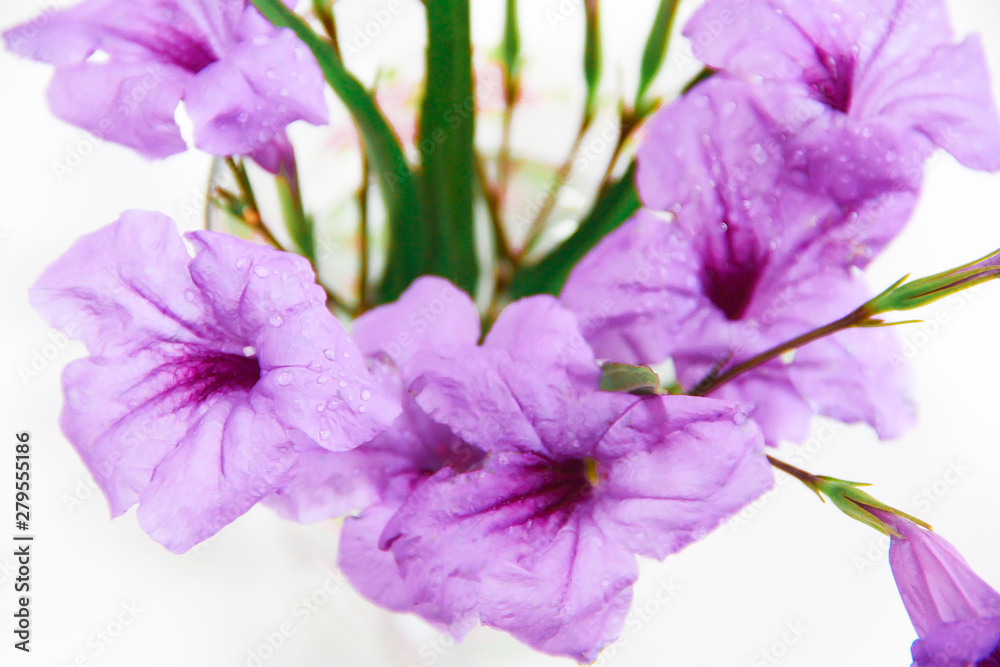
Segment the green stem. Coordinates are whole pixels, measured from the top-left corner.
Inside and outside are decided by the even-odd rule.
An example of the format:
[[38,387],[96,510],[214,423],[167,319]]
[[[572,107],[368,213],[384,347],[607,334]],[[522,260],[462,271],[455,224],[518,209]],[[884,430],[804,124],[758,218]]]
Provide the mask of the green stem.
[[817,492],[817,486],[821,481],[820,477],[802,470],[780,460],[770,455],[766,455],[768,460],[772,466],[796,478],[812,490]]
[[362,180],[356,195],[359,215],[360,256],[358,276],[359,288],[359,299],[358,312],[363,313],[369,308],[369,237],[368,214],[368,195],[370,184],[370,168],[366,153],[362,149],[361,158]]
[[720,375],[710,374],[687,393],[693,396],[705,396],[742,374],[778,357],[785,353],[808,344],[814,341],[863,323],[871,317],[871,310],[864,305],[849,314],[835,321],[775,346],[747,360],[736,365]]
[[252,187],[243,164],[230,156],[226,156],[225,161],[235,179],[243,204],[241,212],[243,221],[247,226],[258,234],[270,245],[280,250],[285,250],[283,245],[270,231],[262,220]]
[[592,122],[592,115],[585,113],[573,143],[565,160],[559,167],[538,213],[532,221],[522,248],[513,257],[515,264],[519,264],[534,247],[544,231],[549,217],[554,209],[557,202],[559,193],[571,174],[572,168],[583,142],[584,137]]

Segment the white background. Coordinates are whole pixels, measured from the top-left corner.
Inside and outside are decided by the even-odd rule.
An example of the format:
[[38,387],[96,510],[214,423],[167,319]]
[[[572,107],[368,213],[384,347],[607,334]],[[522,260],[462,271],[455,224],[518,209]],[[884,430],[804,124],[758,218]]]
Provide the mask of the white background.
[[[131,515],[111,522],[106,505],[56,424],[61,405],[60,368],[84,352],[77,342],[57,350],[50,345],[52,333],[28,306],[26,292],[39,273],[80,235],[109,223],[126,208],[160,209],[194,229],[209,160],[195,151],[153,164],[115,145],[97,144],[82,131],[53,119],[44,102],[50,68],[1,53],[0,63],[0,272],[3,349],[0,371],[0,530],[0,665],[247,666],[269,635],[287,630],[278,651],[263,650],[266,666],[570,665],[527,649],[499,631],[478,628],[456,647],[418,619],[384,612],[357,596],[335,571],[336,523],[302,526],[281,521],[266,509],[255,509],[208,543],[183,556],[172,555],[142,534]],[[663,563],[647,562],[635,591],[636,609],[619,646],[606,651],[602,664],[694,666],[904,667],[914,635],[894,586],[880,536],[820,502],[799,484],[787,482],[713,535]],[[814,438],[796,451],[812,472],[875,483],[874,495],[930,522],[956,545],[985,579],[1000,587],[998,400],[1000,289],[989,284],[965,298],[927,308],[921,315],[934,323],[900,329],[910,348],[921,415],[919,429],[898,442],[879,443],[868,429],[818,422]],[[906,273],[927,274],[972,259],[1000,246],[1000,176],[970,173],[942,154],[929,165],[925,191],[915,220],[870,269],[872,285],[881,288]],[[528,74],[526,111],[518,117],[516,150],[544,161],[556,160],[572,139],[579,97],[580,1],[564,0],[568,21],[550,26],[545,10],[560,11],[558,0],[522,2]],[[29,429],[33,445],[33,652],[27,657],[12,650],[13,611],[11,525],[14,433]],[[608,103],[619,89],[629,91],[653,1],[619,0],[604,6]],[[419,61],[421,11],[416,0],[403,0],[402,9],[351,64],[369,80],[378,66]],[[957,31],[981,31],[993,72],[1000,72],[1000,4],[986,0],[950,0]],[[499,41],[502,1],[475,2],[476,39],[484,56]],[[336,8],[346,37],[389,3],[378,0],[342,0]],[[3,0],[0,27],[8,28],[41,12],[45,5],[33,0]],[[674,59],[660,88],[669,91],[689,72]],[[339,189],[356,176],[331,172],[310,180]],[[53,167],[58,163],[75,165],[60,179]],[[38,374],[25,376],[34,361]]]

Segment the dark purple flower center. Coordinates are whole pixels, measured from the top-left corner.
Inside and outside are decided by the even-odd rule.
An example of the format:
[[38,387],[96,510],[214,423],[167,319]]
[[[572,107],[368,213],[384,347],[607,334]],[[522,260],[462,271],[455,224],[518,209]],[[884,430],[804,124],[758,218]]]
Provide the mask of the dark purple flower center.
[[596,463],[593,459],[586,458],[557,461],[539,455],[537,461],[522,468],[523,477],[531,480],[530,488],[481,511],[484,513],[502,509],[507,520],[494,529],[498,531],[532,522],[553,519],[560,528],[568,521],[574,508],[592,494],[597,482]]
[[807,75],[807,82],[817,94],[819,99],[832,108],[846,113],[849,109],[851,102],[855,62],[853,57],[841,55],[834,56],[817,47],[816,53],[823,69]]
[[178,402],[177,407],[189,407],[202,403],[212,396],[222,395],[235,391],[249,391],[260,379],[261,369],[256,357],[220,352],[212,350],[199,350],[191,354],[163,364],[156,369],[156,373],[165,373],[170,375],[169,386],[165,392]]
[[721,246],[717,244],[705,248],[702,254],[704,258],[702,267],[701,280],[703,292],[715,306],[721,310],[729,321],[735,321],[742,318],[750,302],[766,261],[757,251],[756,244],[752,238],[737,240],[738,231],[730,224],[726,224]]
[[123,39],[143,47],[158,61],[176,66],[194,75],[220,59],[202,33],[188,17],[177,14],[172,22],[149,20],[140,25],[130,26],[124,30],[114,29],[108,31]]

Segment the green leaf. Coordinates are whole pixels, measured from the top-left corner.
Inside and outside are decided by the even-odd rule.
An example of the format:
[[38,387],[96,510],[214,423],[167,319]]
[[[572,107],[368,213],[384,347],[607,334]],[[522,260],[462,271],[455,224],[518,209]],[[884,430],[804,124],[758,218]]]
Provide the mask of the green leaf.
[[390,240],[386,274],[397,296],[402,289],[396,276],[414,276],[419,274],[423,251],[418,198],[413,176],[399,140],[372,96],[346,68],[335,48],[310,29],[303,19],[287,8],[281,0],[251,0],[257,8],[274,26],[291,28],[313,53],[327,81],[346,107],[360,130],[366,151],[380,182],[380,190],[386,206]]
[[573,267],[606,235],[616,229],[639,209],[640,201],[634,182],[635,166],[634,160],[625,173],[606,190],[601,195],[575,232],[558,247],[535,264],[522,266],[514,276],[511,286],[511,294],[514,299],[538,293],[558,294]]
[[635,104],[635,109],[641,109],[648,106],[645,100],[646,92],[662,66],[669,44],[673,24],[679,0],[661,0],[646,42],[641,63],[639,84]]
[[592,117],[596,111],[597,95],[601,76],[602,62],[602,57],[599,12],[599,0],[584,0],[586,16],[586,26],[584,56],[584,71],[587,93],[585,107],[585,117]]
[[648,366],[638,366],[614,362],[605,362],[602,366],[602,374],[599,389],[603,391],[631,393],[641,395],[661,393],[661,384],[659,376]]
[[386,276],[381,298],[387,300],[396,298],[411,281],[420,275],[433,274],[445,277],[467,292],[474,294],[478,271],[474,231],[474,192],[475,184],[474,141],[476,104],[471,57],[472,52],[468,0],[425,0],[429,41],[426,54],[426,81],[417,137],[422,163],[418,174],[422,220],[420,239],[422,255],[419,265]]

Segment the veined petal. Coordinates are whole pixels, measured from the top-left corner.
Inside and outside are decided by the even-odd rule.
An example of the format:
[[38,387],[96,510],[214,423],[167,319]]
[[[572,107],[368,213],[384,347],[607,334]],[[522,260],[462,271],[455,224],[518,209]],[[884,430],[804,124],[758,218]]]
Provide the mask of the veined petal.
[[51,326],[59,328],[84,342],[94,355],[113,355],[159,343],[211,343],[236,352],[243,346],[225,330],[211,324],[203,296],[187,275],[186,266],[190,259],[173,222],[162,214],[144,211],[125,211],[117,223],[81,237],[59,260],[46,269],[29,292],[31,303]]
[[140,497],[137,514],[140,525],[155,540],[176,553],[181,553],[214,534],[250,509],[254,504],[277,488],[297,457],[287,434],[267,413],[259,414],[247,401],[246,396],[233,395],[224,398],[207,409],[177,444],[155,467],[149,484]]
[[596,451],[601,479],[595,502],[594,519],[611,541],[622,545],[632,552],[661,559],[702,537],[724,520],[773,486],[773,473],[763,453],[763,439],[757,426],[737,407],[715,400],[676,396],[643,398],[618,420],[605,435]]

